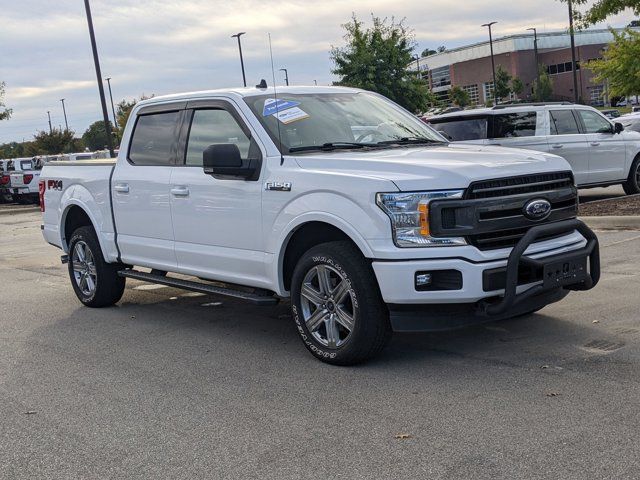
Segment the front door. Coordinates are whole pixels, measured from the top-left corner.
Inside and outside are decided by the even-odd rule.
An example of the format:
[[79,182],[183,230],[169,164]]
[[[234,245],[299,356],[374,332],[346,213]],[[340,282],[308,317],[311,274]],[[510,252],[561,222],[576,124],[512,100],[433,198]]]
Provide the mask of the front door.
[[576,185],[582,185],[590,183],[589,170],[589,157],[588,144],[586,138],[580,131],[578,125],[578,121],[571,109],[550,110],[550,134],[548,141],[551,153],[561,156],[567,160],[571,167],[574,174]]
[[262,231],[262,188],[259,179],[248,180],[234,177],[218,178],[205,174],[203,168],[203,152],[208,146],[216,144],[236,144],[243,158],[261,158],[262,154],[247,125],[232,105],[222,101],[200,102],[198,108],[188,112],[191,121],[185,148],[183,165],[175,167],[171,180],[171,201],[176,253],[179,271],[211,279],[254,286],[266,285],[265,260]]
[[174,166],[178,132],[182,111],[170,111],[145,114],[138,116],[132,135],[130,150],[122,153],[127,155],[127,161],[119,161],[111,182],[114,213],[118,236],[117,240],[123,263],[170,271],[176,268],[170,198],[170,178]]
[[614,133],[614,127],[608,120],[598,113],[590,110],[578,109],[577,112],[582,122],[589,147],[589,168],[590,172],[589,183],[598,183],[625,179],[626,146],[623,136]]

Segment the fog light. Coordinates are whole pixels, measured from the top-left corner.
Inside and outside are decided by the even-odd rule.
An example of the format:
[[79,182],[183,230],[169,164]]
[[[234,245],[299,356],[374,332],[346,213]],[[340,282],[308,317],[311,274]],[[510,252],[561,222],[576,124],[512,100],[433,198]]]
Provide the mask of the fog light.
[[432,282],[432,275],[429,273],[419,273],[415,275],[415,284],[416,288],[429,286]]

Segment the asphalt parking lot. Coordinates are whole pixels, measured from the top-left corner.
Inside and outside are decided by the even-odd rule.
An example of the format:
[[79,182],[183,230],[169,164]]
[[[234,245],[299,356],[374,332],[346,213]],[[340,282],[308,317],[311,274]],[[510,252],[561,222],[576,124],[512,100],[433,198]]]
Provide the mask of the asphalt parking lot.
[[296,335],[286,306],[260,308],[219,297],[203,296],[131,282],[119,306],[98,311],[81,307],[74,297],[57,250],[41,241],[38,213],[0,215],[0,478],[211,478],[230,479],[369,478],[373,479],[430,478],[527,478],[580,479],[640,477],[640,274],[640,231],[601,231],[603,275],[600,285],[592,292],[576,293],[532,316],[441,334],[397,335],[379,360],[354,368],[330,367],[311,358]]

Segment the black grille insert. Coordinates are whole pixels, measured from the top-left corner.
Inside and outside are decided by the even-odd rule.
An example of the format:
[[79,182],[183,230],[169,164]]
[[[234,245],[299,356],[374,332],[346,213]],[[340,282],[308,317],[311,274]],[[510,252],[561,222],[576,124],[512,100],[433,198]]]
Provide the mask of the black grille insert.
[[470,199],[476,199],[491,198],[530,193],[536,193],[574,186],[573,176],[571,172],[554,172],[552,173],[545,173],[474,182],[470,186],[466,193],[465,198]]

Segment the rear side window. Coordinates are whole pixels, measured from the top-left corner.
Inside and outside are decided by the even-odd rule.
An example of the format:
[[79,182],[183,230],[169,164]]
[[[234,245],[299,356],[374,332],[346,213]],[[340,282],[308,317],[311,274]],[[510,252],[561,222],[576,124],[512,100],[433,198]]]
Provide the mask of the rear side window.
[[487,138],[487,116],[481,117],[456,118],[446,119],[437,119],[430,123],[434,129],[441,133],[446,138],[451,141],[483,140]]
[[551,123],[550,127],[551,135],[559,135],[576,134],[580,133],[577,122],[572,111],[570,110],[552,110],[550,114]]
[[492,138],[509,138],[528,137],[536,135],[536,130],[537,116],[536,112],[520,112],[516,113],[509,113],[493,115],[493,127]]
[[136,125],[134,130],[129,153],[129,159],[133,164],[141,166],[167,166],[173,164],[174,151],[174,147],[176,143],[177,127],[180,115],[179,111],[143,115],[138,117]]

